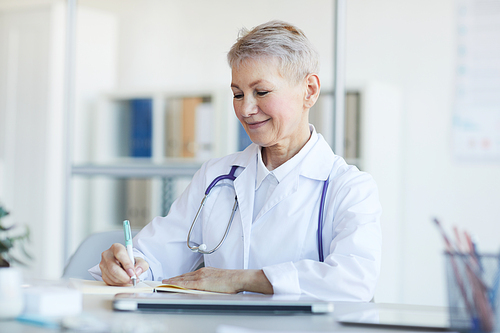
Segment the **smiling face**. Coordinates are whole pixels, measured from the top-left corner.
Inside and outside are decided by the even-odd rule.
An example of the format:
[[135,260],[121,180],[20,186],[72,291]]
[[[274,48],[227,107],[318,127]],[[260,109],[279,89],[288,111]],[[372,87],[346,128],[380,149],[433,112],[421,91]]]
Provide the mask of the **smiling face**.
[[253,142],[263,147],[275,147],[281,150],[294,151],[294,155],[306,143],[310,135],[308,120],[308,106],[305,102],[308,92],[306,83],[302,81],[298,83],[284,77],[279,73],[277,60],[270,58],[246,59],[240,66],[232,69],[232,82],[231,87],[234,95],[233,104],[236,115],[240,121]]

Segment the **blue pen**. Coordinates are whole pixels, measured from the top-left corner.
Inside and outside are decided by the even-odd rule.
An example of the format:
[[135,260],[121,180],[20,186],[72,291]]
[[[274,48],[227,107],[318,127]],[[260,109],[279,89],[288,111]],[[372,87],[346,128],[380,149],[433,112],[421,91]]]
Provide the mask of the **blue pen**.
[[[125,237],[125,244],[127,251],[129,257],[133,264],[134,266],[135,264],[135,259],[133,254],[132,237],[130,225],[130,221],[126,220],[124,222],[123,220],[123,225]],[[137,280],[137,276],[134,274],[131,278],[134,287],[136,286]]]

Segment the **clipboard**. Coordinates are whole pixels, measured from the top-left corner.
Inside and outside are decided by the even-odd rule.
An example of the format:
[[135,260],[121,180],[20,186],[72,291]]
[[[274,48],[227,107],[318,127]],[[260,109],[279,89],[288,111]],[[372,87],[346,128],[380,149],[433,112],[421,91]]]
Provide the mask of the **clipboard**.
[[120,294],[115,295],[113,302],[113,309],[117,311],[173,312],[211,312],[218,313],[223,312],[227,313],[294,314],[324,314],[333,312],[334,306],[333,302],[324,301],[309,297],[298,295],[274,295],[252,294],[225,294],[221,295],[201,294],[186,294],[162,292],[152,293]]

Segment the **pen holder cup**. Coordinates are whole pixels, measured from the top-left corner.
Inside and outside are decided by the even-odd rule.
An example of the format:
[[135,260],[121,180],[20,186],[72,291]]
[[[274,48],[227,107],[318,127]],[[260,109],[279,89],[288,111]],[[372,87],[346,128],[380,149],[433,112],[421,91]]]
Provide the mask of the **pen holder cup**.
[[478,254],[454,253],[446,252],[445,255],[450,323],[451,329],[463,332],[500,332],[500,327],[498,324],[500,305],[498,293],[500,281],[500,256],[496,254]]

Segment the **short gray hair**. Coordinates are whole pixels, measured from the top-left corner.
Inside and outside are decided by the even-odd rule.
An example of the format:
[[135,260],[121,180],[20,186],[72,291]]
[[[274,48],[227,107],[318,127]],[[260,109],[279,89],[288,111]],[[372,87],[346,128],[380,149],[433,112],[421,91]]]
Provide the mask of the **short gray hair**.
[[318,73],[319,69],[319,54],[301,30],[289,23],[277,20],[273,20],[254,27],[250,32],[245,28],[241,29],[237,40],[228,53],[227,57],[230,68],[238,68],[246,59],[256,59],[269,57],[276,58],[279,63],[279,70],[281,75],[297,82],[303,79],[309,74]]

